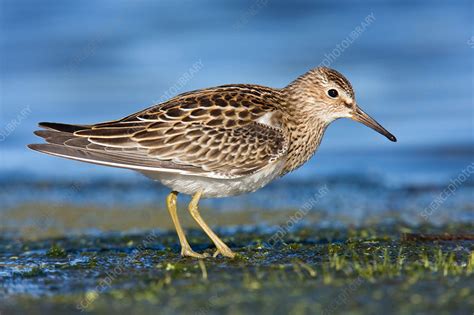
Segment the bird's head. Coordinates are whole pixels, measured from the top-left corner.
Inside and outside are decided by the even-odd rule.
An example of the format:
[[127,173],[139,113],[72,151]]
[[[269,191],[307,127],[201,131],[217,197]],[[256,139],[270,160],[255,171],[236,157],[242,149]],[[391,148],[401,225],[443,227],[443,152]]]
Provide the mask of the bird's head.
[[389,132],[359,107],[355,99],[355,94],[351,84],[342,74],[335,70],[324,67],[319,67],[309,71],[290,84],[287,88],[291,93],[293,98],[304,107],[304,112],[328,123],[340,118],[350,118],[367,126],[385,136],[391,141],[396,142],[396,137]]

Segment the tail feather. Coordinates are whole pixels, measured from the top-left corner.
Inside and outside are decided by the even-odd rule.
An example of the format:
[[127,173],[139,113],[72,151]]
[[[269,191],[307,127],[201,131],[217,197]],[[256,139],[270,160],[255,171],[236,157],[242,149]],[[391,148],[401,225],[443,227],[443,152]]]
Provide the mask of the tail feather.
[[57,131],[49,130],[36,130],[38,131],[34,131],[34,134],[40,137],[45,139],[45,141],[49,143],[61,145],[65,143],[68,140],[73,138],[74,136],[70,133]]
[[81,130],[88,129],[91,127],[88,125],[82,125],[66,124],[62,123],[46,122],[41,122],[40,121],[39,126],[46,129],[58,131],[62,132],[73,133]]

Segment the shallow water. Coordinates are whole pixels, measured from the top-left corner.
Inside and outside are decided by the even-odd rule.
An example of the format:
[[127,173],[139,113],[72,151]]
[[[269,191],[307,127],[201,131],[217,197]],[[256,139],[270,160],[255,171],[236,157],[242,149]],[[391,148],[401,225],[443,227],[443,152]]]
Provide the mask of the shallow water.
[[[376,227],[344,230],[332,229],[298,229],[274,242],[266,242],[276,234],[260,229],[247,230],[229,233],[222,231],[225,241],[239,254],[235,260],[210,258],[199,262],[193,259],[180,259],[174,234],[151,231],[135,234],[106,234],[90,237],[72,237],[35,241],[0,239],[0,271],[2,278],[0,293],[4,301],[0,307],[7,314],[23,313],[40,314],[47,310],[51,314],[87,312],[101,314],[112,309],[123,312],[131,311],[135,314],[150,314],[159,310],[159,314],[193,313],[206,314],[262,312],[270,314],[306,314],[314,312],[343,313],[349,311],[355,314],[378,313],[431,313],[433,306],[439,314],[450,313],[465,314],[474,308],[472,296],[474,268],[474,235],[466,234],[474,228],[470,225],[452,225],[439,228],[426,225],[415,233],[406,225],[379,225]],[[192,231],[190,239],[196,250],[212,253],[214,249],[202,234]],[[394,306],[387,311],[386,305]]]

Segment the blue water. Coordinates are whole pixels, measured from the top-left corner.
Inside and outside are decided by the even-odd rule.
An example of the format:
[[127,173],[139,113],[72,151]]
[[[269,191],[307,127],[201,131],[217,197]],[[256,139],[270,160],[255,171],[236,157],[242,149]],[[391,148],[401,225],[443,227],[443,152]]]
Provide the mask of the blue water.
[[[304,180],[340,174],[367,174],[389,181],[442,182],[457,174],[474,160],[473,54],[473,9],[471,1],[238,1],[186,1],[179,4],[173,1],[88,1],[74,2],[1,0],[0,16],[0,176],[5,179],[14,176],[27,178],[77,178],[112,177],[135,178],[128,172],[58,159],[27,150],[24,145],[39,141],[32,134],[38,121],[55,121],[77,123],[91,123],[119,118],[148,106],[169,91],[180,93],[189,90],[229,83],[253,83],[281,87],[309,69],[319,64],[371,14],[375,18],[352,43],[329,65],[345,74],[353,82],[359,104],[400,139],[394,144],[366,127],[351,121],[338,121],[331,126],[316,157],[285,180]],[[176,82],[198,61],[204,66],[182,87]]]

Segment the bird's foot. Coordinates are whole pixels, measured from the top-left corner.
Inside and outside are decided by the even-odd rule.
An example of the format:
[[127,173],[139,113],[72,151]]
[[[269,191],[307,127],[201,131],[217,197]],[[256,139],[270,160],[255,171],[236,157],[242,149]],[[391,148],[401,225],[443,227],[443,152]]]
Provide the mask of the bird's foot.
[[224,256],[229,258],[233,258],[235,257],[235,253],[227,247],[221,247],[223,248],[218,248],[214,254],[213,255],[214,258],[218,256],[220,254]]
[[184,257],[192,257],[202,259],[209,257],[210,255],[207,253],[200,254],[194,251],[190,248],[185,248],[183,247],[181,251],[181,255]]

